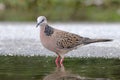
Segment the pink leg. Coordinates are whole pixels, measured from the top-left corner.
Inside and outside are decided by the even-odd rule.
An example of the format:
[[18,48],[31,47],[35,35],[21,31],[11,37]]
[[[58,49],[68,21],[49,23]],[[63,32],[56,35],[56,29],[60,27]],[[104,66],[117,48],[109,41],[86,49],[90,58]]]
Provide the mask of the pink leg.
[[60,56],[58,56],[55,61],[57,67],[59,67]]
[[64,59],[63,57],[60,61],[60,66],[64,66],[63,63]]

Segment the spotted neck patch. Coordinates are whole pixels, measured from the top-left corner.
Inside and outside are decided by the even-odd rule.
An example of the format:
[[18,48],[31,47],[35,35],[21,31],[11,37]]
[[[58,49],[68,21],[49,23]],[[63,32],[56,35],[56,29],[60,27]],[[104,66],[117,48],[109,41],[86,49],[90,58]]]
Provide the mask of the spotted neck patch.
[[54,29],[51,27],[47,25],[45,27],[45,31],[43,32],[47,35],[45,36],[50,36],[54,33]]

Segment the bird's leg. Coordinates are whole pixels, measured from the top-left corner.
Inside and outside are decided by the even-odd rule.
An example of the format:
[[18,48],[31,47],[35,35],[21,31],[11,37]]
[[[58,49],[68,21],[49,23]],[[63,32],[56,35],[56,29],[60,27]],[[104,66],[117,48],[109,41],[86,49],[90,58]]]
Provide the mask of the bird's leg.
[[63,63],[64,59],[63,57],[60,61],[60,66],[64,66]]
[[58,56],[55,61],[57,67],[59,67],[60,56],[58,54]]

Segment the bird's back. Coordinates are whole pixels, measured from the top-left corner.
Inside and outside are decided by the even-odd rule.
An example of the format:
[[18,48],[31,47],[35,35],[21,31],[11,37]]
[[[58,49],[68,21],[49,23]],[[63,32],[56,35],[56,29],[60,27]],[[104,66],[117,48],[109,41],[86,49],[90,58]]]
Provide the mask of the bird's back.
[[57,46],[61,49],[68,49],[76,47],[79,45],[81,45],[84,38],[80,36],[73,33],[71,33],[63,31],[59,30],[61,31],[58,30],[55,34],[56,35],[54,35],[57,42],[56,43]]

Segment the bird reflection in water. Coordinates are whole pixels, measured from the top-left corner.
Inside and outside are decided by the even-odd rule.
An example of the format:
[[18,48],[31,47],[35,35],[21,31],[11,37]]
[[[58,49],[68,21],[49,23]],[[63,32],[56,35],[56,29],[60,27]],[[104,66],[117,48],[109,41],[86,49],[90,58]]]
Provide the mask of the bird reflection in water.
[[95,78],[83,77],[79,76],[81,75],[71,73],[71,71],[66,71],[64,67],[65,66],[60,66],[62,67],[56,67],[55,71],[50,74],[46,76],[45,76],[43,80],[111,80],[107,78]]
[[56,67],[56,68],[54,72],[50,74],[43,78],[45,79],[42,80],[84,80],[82,79],[81,78],[79,75],[72,74],[68,71],[65,70],[64,66],[60,66],[62,67]]

